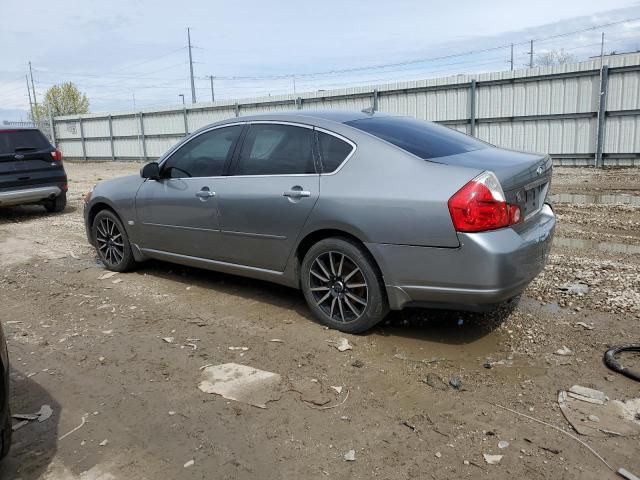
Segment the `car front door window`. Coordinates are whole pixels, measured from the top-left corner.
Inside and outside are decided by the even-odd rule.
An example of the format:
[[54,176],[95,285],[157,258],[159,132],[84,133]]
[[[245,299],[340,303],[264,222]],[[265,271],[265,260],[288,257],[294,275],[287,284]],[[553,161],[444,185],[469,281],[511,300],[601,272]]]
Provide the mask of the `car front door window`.
[[216,129],[201,134],[184,145],[171,155],[163,165],[162,174],[164,178],[214,177],[223,175],[226,163],[233,152],[233,148],[242,130],[242,124]]

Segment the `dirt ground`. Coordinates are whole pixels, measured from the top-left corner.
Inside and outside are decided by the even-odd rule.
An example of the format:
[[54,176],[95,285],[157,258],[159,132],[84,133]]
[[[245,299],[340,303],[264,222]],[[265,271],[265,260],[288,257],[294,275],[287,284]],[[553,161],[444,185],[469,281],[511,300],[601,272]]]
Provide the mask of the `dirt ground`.
[[[37,206],[0,209],[0,318],[7,334],[12,365],[12,412],[31,414],[47,403],[54,414],[41,424],[34,420],[16,431],[10,456],[0,464],[1,479],[213,479],[401,478],[594,479],[618,478],[594,454],[575,440],[553,429],[496,406],[503,406],[548,423],[574,435],[598,452],[615,470],[621,466],[640,476],[639,436],[621,436],[611,433],[596,437],[576,434],[557,406],[558,392],[577,384],[603,391],[611,400],[640,397],[639,384],[606,369],[601,358],[608,346],[639,341],[640,335],[640,205],[633,205],[640,194],[640,170],[556,169],[552,193],[574,195],[555,205],[560,225],[547,269],[526,291],[519,303],[489,315],[430,310],[410,310],[394,314],[367,335],[353,336],[326,329],[312,319],[299,292],[263,282],[157,262],[146,263],[134,272],[100,280],[105,271],[84,236],[81,194],[97,181],[138,170],[138,163],[66,163],[70,180],[70,204],[64,213],[52,216]],[[199,391],[200,366],[230,362],[245,364],[280,374],[285,386],[278,399],[262,409]],[[354,348],[340,353],[330,342],[345,336]],[[482,454],[504,455],[498,464],[487,464]],[[345,461],[344,454],[354,449],[355,461]],[[589,285],[587,291],[570,288],[577,283]],[[615,205],[607,204],[609,194],[617,194]],[[553,353],[565,347],[571,351],[567,356]],[[640,369],[640,358],[627,363]]]

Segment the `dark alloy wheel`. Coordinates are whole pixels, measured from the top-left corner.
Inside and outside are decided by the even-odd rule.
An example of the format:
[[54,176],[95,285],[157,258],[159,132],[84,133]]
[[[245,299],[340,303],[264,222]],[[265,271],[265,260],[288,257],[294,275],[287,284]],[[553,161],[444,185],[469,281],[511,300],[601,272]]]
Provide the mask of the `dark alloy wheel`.
[[101,260],[109,270],[118,271],[122,272],[130,269],[135,262],[126,232],[117,216],[112,212],[108,210],[102,210],[96,216],[93,223],[92,230],[95,241],[96,250]]
[[311,247],[304,259],[301,270],[301,281],[306,300],[315,316],[324,323],[339,330],[351,333],[360,333],[370,328],[383,319],[388,310],[386,298],[381,277],[370,255],[358,244],[348,239],[338,238],[328,238]]

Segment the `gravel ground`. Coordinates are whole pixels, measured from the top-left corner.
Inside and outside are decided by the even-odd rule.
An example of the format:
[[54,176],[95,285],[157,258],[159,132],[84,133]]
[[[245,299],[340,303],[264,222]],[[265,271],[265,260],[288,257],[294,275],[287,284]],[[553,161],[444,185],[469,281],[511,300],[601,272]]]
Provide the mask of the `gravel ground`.
[[[352,336],[325,329],[311,318],[299,292],[263,282],[151,261],[131,273],[100,279],[105,272],[85,238],[80,195],[98,180],[136,171],[140,165],[129,163],[67,163],[71,189],[68,209],[60,215],[46,215],[41,207],[22,207],[0,210],[0,318],[7,333],[12,364],[12,412],[33,413],[45,403],[53,408],[53,416],[42,423],[31,422],[16,431],[10,456],[0,464],[1,479],[95,479],[218,478],[222,479],[339,478],[459,478],[604,479],[617,477],[581,444],[555,430],[500,408],[498,404],[576,434],[557,406],[558,391],[576,384],[603,390],[611,400],[638,397],[638,384],[605,369],[600,358],[609,345],[637,342],[640,335],[640,206],[556,203],[559,220],[557,238],[547,268],[519,300],[489,315],[419,309],[392,313],[387,321],[366,335]],[[203,365],[236,362],[281,374],[285,388],[264,410],[204,393],[197,388]],[[598,194],[617,193],[640,195],[640,171],[556,168],[552,193]],[[623,467],[640,476],[639,437],[577,435],[616,468]],[[345,336],[354,348],[340,353],[330,342]],[[482,454],[504,455],[499,464],[487,465]],[[553,353],[566,346],[569,356]],[[355,461],[344,460],[353,449]],[[639,358],[628,363],[640,369]]]

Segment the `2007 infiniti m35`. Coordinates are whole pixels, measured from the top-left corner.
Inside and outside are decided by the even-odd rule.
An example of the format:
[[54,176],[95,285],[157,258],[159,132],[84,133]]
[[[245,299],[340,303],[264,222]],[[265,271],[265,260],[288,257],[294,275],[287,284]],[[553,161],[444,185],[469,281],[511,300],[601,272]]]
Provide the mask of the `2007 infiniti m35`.
[[443,126],[406,117],[345,111],[301,111],[236,118],[207,126],[184,138],[158,161],[146,164],[138,175],[100,182],[85,198],[85,220],[88,238],[107,268],[122,272],[149,258],[258,278],[301,289],[314,316],[331,327],[353,333],[365,331],[383,319],[389,310],[410,306],[486,310],[519,295],[533,278],[543,269],[555,229],[555,215],[546,201],[553,169],[550,156],[503,150]]

